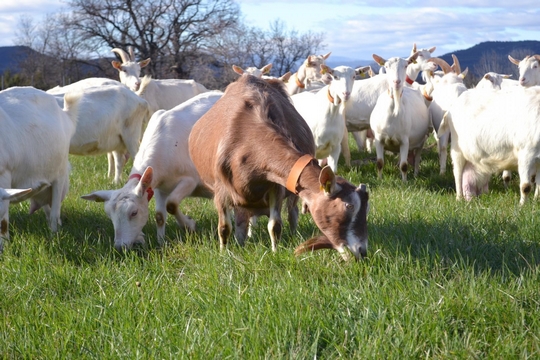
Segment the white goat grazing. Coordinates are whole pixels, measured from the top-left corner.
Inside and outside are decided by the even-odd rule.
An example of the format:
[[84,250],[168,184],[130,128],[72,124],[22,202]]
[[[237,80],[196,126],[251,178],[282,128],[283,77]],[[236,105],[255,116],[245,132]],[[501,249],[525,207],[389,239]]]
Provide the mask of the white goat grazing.
[[[355,76],[360,72],[346,66],[339,66],[333,69],[325,65],[321,65],[321,72],[329,74],[332,78],[331,83],[317,92],[312,92],[308,91],[293,95],[291,98],[296,109],[306,121],[310,128],[314,137],[316,148],[316,152],[315,156],[322,163],[324,159],[328,158],[328,164],[334,172],[336,172],[343,139],[346,133],[344,114],[345,103],[349,100]],[[348,166],[350,166],[350,157],[345,159]]]
[[[8,226],[9,222],[9,214],[8,209],[10,201],[20,201],[31,198],[30,214],[43,207],[51,230],[55,232],[61,223],[60,214],[61,204],[69,188],[69,170],[68,153],[70,140],[74,133],[76,125],[58,105],[54,97],[40,90],[30,87],[13,87],[0,92],[0,162],[0,187],[2,191],[0,209],[0,250],[3,245],[3,238],[9,238]],[[17,195],[8,189],[26,189]]]
[[528,87],[533,86],[540,85],[540,55],[527,56],[522,60],[517,60],[508,55],[508,59],[514,64],[518,66],[519,70],[519,84],[524,87]]
[[[476,193],[464,194],[463,185],[473,181],[471,188],[478,189],[485,188],[492,174],[508,169],[518,170],[520,179],[520,204],[524,203],[540,173],[540,87],[512,87],[495,91],[484,89],[476,89],[465,92],[452,104],[441,125],[442,131],[451,130],[451,152],[456,188],[456,198],[461,199],[464,195],[468,199]],[[466,166],[473,174],[465,177]],[[539,196],[537,191],[535,197]]]
[[75,155],[97,155],[105,153],[112,153],[114,157],[115,169],[114,182],[119,184],[125,160],[126,151],[132,156],[136,155],[144,127],[151,115],[146,101],[138,96],[126,87],[122,85],[106,85],[98,87],[93,87],[70,92],[65,95],[65,109],[72,119],[77,119],[77,126],[75,134],[71,140],[69,152]]
[[178,224],[190,230],[195,230],[195,222],[180,211],[179,204],[185,197],[192,196],[212,197],[201,188],[199,176],[189,156],[188,139],[193,124],[222,96],[222,92],[212,91],[197,96],[168,111],[161,110],[153,114],[142,140],[140,150],[135,157],[128,182],[119,190],[100,190],[81,197],[84,199],[99,202],[105,202],[105,211],[112,220],[115,231],[114,245],[117,249],[130,248],[133,244],[144,242],[142,230],[148,219],[148,206],[153,190],[156,196],[156,208],[157,238],[161,244],[164,238],[167,213],[174,215]]
[[377,164],[378,176],[382,179],[382,171],[384,164],[384,151],[388,150],[400,154],[400,160],[399,167],[401,171],[403,181],[407,181],[408,159],[409,151],[414,155],[414,174],[417,175],[423,146],[428,134],[429,122],[429,115],[422,96],[419,91],[404,86],[407,66],[416,59],[417,54],[414,54],[407,59],[395,57],[385,60],[374,54],[373,58],[379,63],[383,63],[386,70],[387,91],[380,95],[371,115],[370,123],[374,136],[374,140],[377,156]]
[[432,100],[429,106],[429,111],[430,121],[436,136],[435,137],[437,141],[439,158],[440,174],[446,173],[446,167],[448,152],[448,144],[450,140],[450,133],[446,131],[441,132],[439,128],[445,113],[451,105],[463,92],[467,91],[467,87],[462,83],[467,71],[462,72],[457,58],[453,54],[454,59],[454,66],[452,67],[442,59],[438,58],[433,58],[428,61],[438,63],[445,74],[439,78],[429,77],[427,79],[428,83],[433,82],[433,90],[431,94]]
[[286,84],[286,89],[289,95],[297,94],[305,90],[317,90],[329,84],[332,79],[328,74],[320,74],[321,65],[325,65],[325,61],[331,54],[331,52],[328,53],[323,55],[309,55],[300,66],[297,71],[292,75],[290,80]]

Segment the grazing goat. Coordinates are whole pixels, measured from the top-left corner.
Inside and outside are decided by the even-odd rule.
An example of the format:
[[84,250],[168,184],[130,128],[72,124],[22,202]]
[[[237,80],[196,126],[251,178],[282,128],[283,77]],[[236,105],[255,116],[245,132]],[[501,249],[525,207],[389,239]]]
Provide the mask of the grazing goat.
[[82,196],[82,199],[105,203],[105,211],[112,221],[115,229],[114,245],[118,250],[131,248],[134,243],[144,243],[142,230],[148,220],[148,208],[152,192],[156,194],[156,209],[157,239],[162,245],[165,234],[165,226],[168,212],[174,216],[179,226],[195,231],[195,221],[183,214],[179,207],[182,200],[189,196],[197,196],[211,198],[212,194],[202,187],[199,176],[189,156],[188,139],[192,126],[221,96],[222,92],[212,91],[197,96],[168,111],[161,110],[153,114],[143,137],[140,149],[135,157],[128,181],[123,187],[117,190],[101,190]]
[[[333,79],[330,84],[316,92],[312,92],[308,91],[293,95],[291,98],[295,107],[298,112],[306,121],[310,128],[314,138],[316,148],[315,157],[320,160],[320,165],[326,158],[333,172],[337,172],[337,167],[342,144],[348,149],[348,143],[343,140],[347,133],[345,126],[344,110],[346,102],[348,101],[350,96],[355,77],[361,71],[345,66],[339,66],[333,69],[325,65],[321,65],[321,72],[329,74]],[[349,156],[344,158],[348,167],[350,165],[350,152],[348,152]]]
[[218,231],[221,249],[225,248],[228,239],[232,232],[230,213],[232,208],[244,209],[255,215],[269,213],[268,229],[272,239],[272,249],[276,252],[281,230],[281,204],[287,189],[301,198],[308,207],[315,222],[323,234],[305,242],[296,249],[295,254],[326,248],[336,249],[344,259],[349,259],[349,251],[357,258],[367,255],[367,229],[368,195],[365,185],[357,187],[336,176],[328,166],[322,169],[314,159],[315,145],[310,129],[291,103],[281,81],[271,79],[266,81],[251,76],[243,76],[228,86],[223,96],[193,127],[189,140],[190,155],[204,184],[214,193],[214,202],[219,215]]
[[522,60],[517,60],[508,55],[508,59],[514,64],[518,66],[519,70],[519,84],[524,87],[528,87],[533,86],[540,85],[540,55],[527,56]]
[[396,57],[385,60],[379,56],[373,55],[378,64],[383,64],[386,70],[387,90],[379,96],[371,115],[370,123],[374,136],[374,142],[376,150],[378,175],[381,179],[384,162],[384,154],[385,150],[400,154],[399,167],[401,171],[403,181],[407,181],[408,159],[409,151],[414,157],[414,176],[418,173],[422,149],[428,134],[429,122],[429,115],[422,96],[419,91],[405,86],[406,70],[409,64],[416,60],[417,52],[406,59]]
[[77,119],[77,126],[75,134],[71,140],[69,152],[75,155],[99,155],[105,153],[112,153],[114,157],[115,169],[114,182],[119,184],[125,161],[124,155],[126,151],[132,156],[136,155],[142,135],[143,129],[151,115],[146,101],[139,97],[125,86],[110,85],[76,90],[65,95],[65,108],[72,119]]
[[[3,238],[9,239],[9,213],[8,209],[10,201],[20,201],[30,198],[30,214],[43,207],[51,230],[55,233],[61,222],[60,216],[61,204],[69,189],[69,170],[68,153],[70,140],[74,133],[76,125],[58,105],[53,96],[31,87],[13,87],[0,92],[0,162],[0,183],[2,203],[0,207],[0,251],[3,246]],[[24,189],[18,195],[8,189]]]
[[[463,184],[472,181],[471,188],[484,189],[491,175],[503,170],[518,170],[520,181],[520,204],[524,204],[536,180],[540,175],[540,87],[512,87],[498,91],[479,89],[465,92],[453,103],[441,124],[442,131],[450,130],[452,139],[451,144],[451,153],[456,189],[456,197],[460,200],[464,195]],[[464,171],[472,172],[466,180]],[[465,194],[467,198],[477,194],[473,193],[469,195]]]

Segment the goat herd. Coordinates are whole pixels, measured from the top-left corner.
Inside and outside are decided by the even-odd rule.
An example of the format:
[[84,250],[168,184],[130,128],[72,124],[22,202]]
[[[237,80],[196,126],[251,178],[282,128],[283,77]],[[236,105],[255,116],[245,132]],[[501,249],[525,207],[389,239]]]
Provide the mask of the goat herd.
[[[500,171],[508,181],[512,169],[519,172],[522,205],[534,186],[540,160],[540,55],[529,56],[520,61],[509,56],[509,60],[519,66],[520,80],[510,80],[504,75],[489,72],[474,89],[467,89],[462,81],[468,70],[462,71],[456,56],[452,67],[442,59],[430,57],[435,48],[417,50],[415,44],[408,59],[372,57],[382,67],[376,76],[369,66],[355,69],[345,66],[329,67],[324,63],[330,54],[309,56],[294,74],[288,73],[279,78],[268,77],[271,63],[261,69],[232,67],[241,76],[224,91],[211,91],[192,80],[155,80],[148,77],[140,78],[140,71],[150,60],[134,61],[133,50],[112,49],[123,60],[111,62],[119,72],[120,82],[104,78],[90,78],[45,92],[31,87],[15,87],[0,92],[0,251],[9,234],[9,203],[30,199],[30,214],[43,207],[53,233],[60,224],[60,207],[69,187],[69,155],[96,155],[108,153],[109,174],[118,185],[128,155],[133,156],[133,165],[126,183],[117,190],[97,190],[81,198],[102,203],[115,228],[114,246],[121,251],[143,241],[142,230],[149,218],[149,201],[155,196],[157,239],[163,242],[167,215],[172,214],[180,226],[195,230],[195,221],[180,211],[179,203],[188,196],[213,198],[219,216],[218,233],[221,248],[225,247],[234,227],[236,240],[243,245],[250,224],[263,214],[269,217],[268,228],[274,252],[282,230],[281,211],[284,201],[287,207],[290,227],[294,230],[298,219],[298,199],[302,200],[302,210],[310,213],[322,234],[297,246],[296,254],[326,248],[336,249],[344,259],[359,258],[367,254],[367,233],[368,193],[364,184],[356,186],[336,175],[339,155],[343,154],[346,164],[351,162],[347,132],[352,132],[360,149],[376,147],[378,177],[382,176],[385,150],[398,153],[402,180],[406,182],[409,164],[418,172],[421,151],[428,136],[434,132],[438,145],[441,174],[446,171],[447,147],[450,142],[457,197],[469,199],[486,191],[489,178]],[[426,83],[415,82],[421,71]]]

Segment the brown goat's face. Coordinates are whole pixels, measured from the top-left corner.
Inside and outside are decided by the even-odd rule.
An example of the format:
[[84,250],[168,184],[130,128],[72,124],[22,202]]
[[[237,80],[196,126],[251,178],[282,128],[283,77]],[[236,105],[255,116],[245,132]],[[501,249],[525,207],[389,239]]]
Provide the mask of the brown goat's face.
[[295,254],[326,248],[332,248],[338,251],[345,260],[349,260],[351,252],[357,260],[367,255],[368,236],[367,229],[367,217],[369,210],[368,201],[369,197],[365,184],[357,187],[343,179],[336,177],[329,168],[325,167],[321,172],[319,180],[321,187],[321,191],[311,198],[308,205],[311,214],[316,224],[323,234],[305,242],[296,249]]

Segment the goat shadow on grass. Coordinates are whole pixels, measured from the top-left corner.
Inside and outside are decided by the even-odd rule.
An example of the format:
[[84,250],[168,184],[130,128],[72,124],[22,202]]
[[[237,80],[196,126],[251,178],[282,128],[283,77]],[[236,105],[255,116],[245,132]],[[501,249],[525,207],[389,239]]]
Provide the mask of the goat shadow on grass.
[[458,263],[474,270],[476,274],[487,273],[492,274],[504,272],[518,276],[540,265],[540,244],[537,238],[531,239],[525,239],[526,235],[521,235],[517,224],[507,224],[501,225],[494,220],[489,224],[477,227],[469,224],[463,224],[457,219],[450,218],[446,221],[426,223],[420,220],[406,221],[386,221],[382,224],[368,224],[368,228],[372,253],[378,248],[386,248],[385,252],[406,254],[419,259],[429,267],[441,263],[449,268]]

